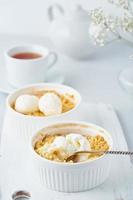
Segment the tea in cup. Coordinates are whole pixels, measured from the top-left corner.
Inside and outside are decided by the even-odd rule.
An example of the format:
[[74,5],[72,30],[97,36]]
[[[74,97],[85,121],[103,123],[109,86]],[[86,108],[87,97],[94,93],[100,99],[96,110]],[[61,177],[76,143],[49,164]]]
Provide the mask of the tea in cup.
[[15,87],[21,87],[28,84],[44,82],[45,80],[46,75],[49,69],[50,68],[55,64],[57,60],[57,56],[55,52],[51,52],[48,48],[36,45],[26,45],[24,46],[16,46],[9,49],[5,52],[5,58],[7,74],[8,80],[11,85]]

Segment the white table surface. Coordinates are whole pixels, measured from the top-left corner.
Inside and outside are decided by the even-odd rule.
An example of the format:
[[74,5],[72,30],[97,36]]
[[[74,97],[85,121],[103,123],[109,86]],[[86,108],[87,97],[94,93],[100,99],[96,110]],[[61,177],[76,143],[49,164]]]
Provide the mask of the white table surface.
[[[59,58],[58,62],[55,67],[60,70],[60,71],[65,77],[65,84],[71,85],[80,92],[82,96],[84,101],[96,103],[102,102],[112,104],[116,110],[119,116],[128,144],[130,150],[133,150],[133,135],[132,137],[133,123],[132,121],[133,117],[133,99],[131,100],[125,92],[121,88],[118,82],[118,75],[121,70],[129,66],[133,65],[133,61],[129,60],[128,56],[133,53],[133,46],[129,43],[123,41],[119,41],[99,49],[92,55],[88,61],[79,61],[73,60],[63,55],[59,54]],[[13,36],[1,35],[0,38],[0,65],[4,65],[3,51],[9,46],[17,43],[21,41],[34,43],[37,42],[42,44],[46,42],[41,38],[28,38],[24,37],[23,39],[17,36]],[[5,108],[4,107],[6,95],[0,92],[0,128],[2,128],[3,117]]]

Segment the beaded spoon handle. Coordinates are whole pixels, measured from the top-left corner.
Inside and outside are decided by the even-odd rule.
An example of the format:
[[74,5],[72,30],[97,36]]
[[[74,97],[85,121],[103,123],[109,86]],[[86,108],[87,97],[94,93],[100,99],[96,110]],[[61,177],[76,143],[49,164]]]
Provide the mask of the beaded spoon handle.
[[112,151],[114,150],[110,151],[105,151],[99,150],[101,151],[80,151],[76,152],[68,157],[66,160],[67,162],[74,159],[77,155],[84,154],[105,154],[120,155],[133,155],[133,152],[129,151]]

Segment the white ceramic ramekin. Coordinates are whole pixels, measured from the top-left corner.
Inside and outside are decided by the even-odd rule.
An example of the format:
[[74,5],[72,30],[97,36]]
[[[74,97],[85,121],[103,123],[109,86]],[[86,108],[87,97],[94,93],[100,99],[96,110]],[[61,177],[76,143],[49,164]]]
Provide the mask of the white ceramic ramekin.
[[98,134],[102,135],[108,142],[111,150],[112,148],[112,139],[110,133],[98,126],[84,122],[62,122],[64,123],[59,123],[48,126],[41,130],[37,133],[35,135],[32,139],[32,141],[30,145],[31,147],[31,153],[32,165],[35,169],[35,173],[39,179],[42,185],[50,189],[65,192],[78,192],[88,190],[97,186],[104,182],[108,176],[109,175],[111,158],[109,155],[104,155],[94,160],[87,161],[80,163],[62,163],[48,160],[40,156],[35,152],[34,147],[35,143],[46,134],[51,134],[57,131],[60,133],[66,132],[66,130],[71,131],[76,133],[91,134],[93,135]]
[[[59,84],[49,83],[42,83],[40,84],[35,84],[27,86],[17,90],[8,96],[6,105],[7,109],[5,120],[5,127],[3,128],[7,127],[7,131],[11,133],[9,135],[8,137],[14,138],[17,141],[21,142],[23,141],[28,147],[29,141],[29,139],[32,135],[34,133],[38,130],[42,128],[50,123],[67,119],[77,108],[79,106],[81,99],[80,94],[74,89],[68,86],[63,85]],[[71,110],[67,112],[63,113],[59,115],[46,117],[38,117],[25,115],[17,112],[12,108],[12,106],[18,96],[22,94],[28,94],[31,92],[32,94],[32,90],[38,90],[36,89],[53,90],[54,90],[62,94],[68,93],[69,94],[73,94],[75,98],[76,102],[76,103],[75,107]]]

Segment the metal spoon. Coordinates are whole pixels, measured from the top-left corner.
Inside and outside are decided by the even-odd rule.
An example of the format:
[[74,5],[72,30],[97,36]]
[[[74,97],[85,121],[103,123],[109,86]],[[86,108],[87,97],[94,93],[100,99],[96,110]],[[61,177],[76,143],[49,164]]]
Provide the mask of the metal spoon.
[[84,154],[108,154],[123,155],[133,155],[133,152],[127,151],[109,151],[101,150],[97,151],[93,150],[95,151],[80,151],[76,152],[73,154],[67,157],[66,162],[68,162],[75,159],[76,157],[77,156],[82,154],[86,155]]

